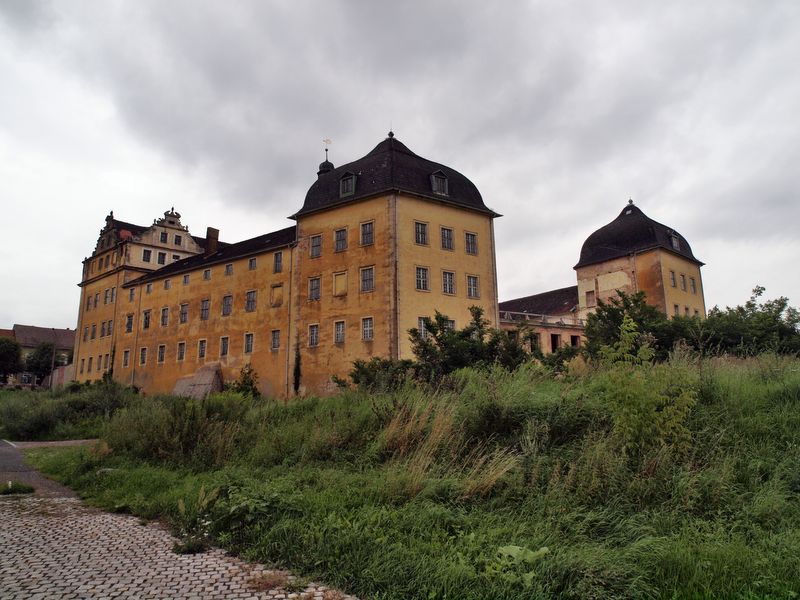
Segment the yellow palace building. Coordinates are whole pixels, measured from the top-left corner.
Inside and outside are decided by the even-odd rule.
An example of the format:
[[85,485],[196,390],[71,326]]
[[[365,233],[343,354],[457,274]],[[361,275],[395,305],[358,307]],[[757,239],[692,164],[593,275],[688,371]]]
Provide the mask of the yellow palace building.
[[362,159],[338,167],[323,161],[300,209],[291,218],[295,225],[233,244],[220,243],[217,229],[208,228],[205,239],[190,235],[173,209],[147,227],[107,218],[92,255],[84,261],[74,359],[78,381],[97,380],[109,371],[115,380],[152,393],[191,390],[191,386],[236,379],[246,363],[255,368],[262,393],[285,398],[297,394],[330,392],[332,375],[346,377],[354,360],[373,357],[413,358],[407,332],[437,310],[448,315],[456,328],[468,324],[471,305],[480,306],[493,327],[499,324],[493,219],[499,215],[486,206],[476,186],[458,171],[415,155],[391,133]]

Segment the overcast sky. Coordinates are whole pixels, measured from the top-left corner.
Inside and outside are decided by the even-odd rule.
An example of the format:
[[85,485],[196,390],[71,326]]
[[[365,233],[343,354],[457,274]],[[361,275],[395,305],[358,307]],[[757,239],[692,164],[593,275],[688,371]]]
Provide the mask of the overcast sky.
[[173,205],[196,235],[215,225],[224,241],[237,241],[292,224],[285,217],[298,210],[324,156],[322,139],[331,138],[330,158],[337,166],[365,155],[392,130],[413,152],[461,171],[477,185],[487,205],[505,216],[496,221],[500,298],[509,299],[573,284],[581,246],[588,234],[615,218],[630,197],[649,216],[682,232],[702,262],[707,305],[744,303],[756,283],[767,287],[767,297],[785,296],[800,305],[800,127],[800,1],[553,2],[309,1],[279,2],[115,1],[51,2],[0,0],[0,201],[2,205],[0,327],[22,324],[76,327],[82,258],[90,254],[110,209],[118,219],[147,225]]

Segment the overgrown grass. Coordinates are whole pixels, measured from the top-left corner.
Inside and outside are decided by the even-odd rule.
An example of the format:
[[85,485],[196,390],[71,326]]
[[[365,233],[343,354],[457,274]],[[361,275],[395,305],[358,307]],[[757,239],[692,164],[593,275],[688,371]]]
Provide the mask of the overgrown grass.
[[135,395],[133,390],[112,382],[101,381],[96,383],[83,385],[75,384],[51,391],[11,390],[0,390],[0,436],[17,441],[32,440],[83,439],[98,437],[103,425],[117,409],[128,404]]
[[6,495],[29,494],[34,493],[34,487],[22,482],[14,481],[4,482],[4,485],[0,485],[0,495]]
[[365,598],[732,598],[793,597],[800,592],[800,360],[770,356],[741,360],[697,360],[678,355],[665,366],[622,366],[603,371],[581,368],[557,380],[533,365],[514,372],[460,370],[432,390],[408,387],[393,393],[370,395],[349,391],[328,399],[311,398],[290,403],[254,402],[230,393],[198,404],[167,398],[142,399],[113,415],[103,431],[108,447],[35,451],[30,458],[47,473],[56,474],[97,505],[149,517],[164,516],[186,535],[205,535],[246,556],[331,582]]

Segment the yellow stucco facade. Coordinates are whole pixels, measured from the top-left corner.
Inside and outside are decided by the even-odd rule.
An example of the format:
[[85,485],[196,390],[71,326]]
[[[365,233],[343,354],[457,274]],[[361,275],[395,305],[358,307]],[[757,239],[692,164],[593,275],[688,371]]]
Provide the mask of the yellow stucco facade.
[[[204,367],[216,368],[224,381],[235,380],[246,363],[255,368],[263,394],[284,398],[297,394],[325,394],[335,390],[332,376],[346,377],[355,360],[373,357],[412,358],[408,330],[419,325],[419,317],[432,317],[438,309],[462,328],[470,320],[469,306],[480,306],[493,326],[497,325],[497,288],[492,221],[497,215],[484,206],[475,187],[459,173],[416,156],[390,136],[369,155],[338,170],[324,162],[293,227],[235,244],[217,244],[209,234],[206,247],[193,247],[188,257],[148,270],[152,260],[164,239],[159,228],[144,228],[104,249],[102,241],[85,268],[76,355],[78,380],[92,380],[111,370],[114,379],[152,393],[171,392],[179,379],[189,377]],[[105,253],[112,253],[108,271],[93,272],[92,265],[105,265]],[[105,290],[115,288],[114,297],[104,304]],[[103,336],[95,327],[98,322],[103,324]],[[397,174],[403,186],[390,179]],[[110,221],[107,228],[122,229]],[[165,241],[173,242],[171,231]]]

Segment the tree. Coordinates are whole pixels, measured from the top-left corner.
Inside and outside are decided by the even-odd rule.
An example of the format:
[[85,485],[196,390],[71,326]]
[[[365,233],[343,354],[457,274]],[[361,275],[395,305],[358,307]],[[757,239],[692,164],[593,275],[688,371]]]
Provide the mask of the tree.
[[476,306],[470,307],[471,322],[461,330],[455,329],[447,316],[437,311],[433,319],[427,318],[423,320],[424,330],[413,328],[409,330],[409,336],[412,343],[412,350],[416,358],[415,368],[417,377],[429,382],[434,382],[444,375],[463,367],[493,364],[499,364],[508,369],[514,369],[530,357],[519,342],[510,338],[506,332],[490,329],[488,320],[483,318],[483,309]]
[[50,374],[53,366],[54,343],[41,343],[36,347],[32,353],[27,356],[25,363],[25,370],[35,375],[38,381],[40,381]]
[[[625,316],[629,316],[641,336],[650,336],[650,342],[659,358],[665,358],[674,344],[673,330],[667,317],[655,307],[647,304],[645,293],[641,291],[633,294],[618,291],[617,296],[607,302],[599,301],[596,311],[588,316],[585,332],[587,340],[585,348],[588,355],[593,358],[599,358],[602,347],[612,347],[620,341],[620,334]],[[636,342],[637,347],[632,349],[635,354],[645,337]]]
[[709,313],[707,319],[702,323],[701,334],[697,347],[704,352],[724,352],[739,355],[748,355],[768,351],[783,353],[800,353],[800,312],[789,305],[789,300],[785,297],[759,302],[765,291],[764,287],[756,285],[749,300],[743,305],[721,309],[715,306]]
[[5,383],[8,376],[22,371],[21,350],[19,343],[12,339],[8,338],[0,338],[0,382]]

